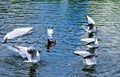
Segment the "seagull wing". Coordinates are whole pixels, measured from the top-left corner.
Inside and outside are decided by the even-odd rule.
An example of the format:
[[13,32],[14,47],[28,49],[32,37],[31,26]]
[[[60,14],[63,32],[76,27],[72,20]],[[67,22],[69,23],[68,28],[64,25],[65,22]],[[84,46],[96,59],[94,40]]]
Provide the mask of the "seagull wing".
[[87,42],[88,43],[96,41],[95,40],[95,38],[84,38],[79,41]]
[[7,39],[12,39],[17,37],[22,36],[29,33],[33,28],[32,27],[28,27],[26,28],[19,28],[15,29],[12,31],[8,33],[4,36],[3,41],[5,41]]
[[16,52],[19,52],[18,48],[17,50],[14,46],[12,46],[5,44],[4,46],[8,47],[7,48]]
[[28,53],[27,50],[29,49],[27,47],[19,46],[14,46],[18,51],[18,52],[22,58],[26,58],[26,56],[29,60],[31,57]]
[[85,57],[91,55],[91,53],[87,51],[74,51],[74,54],[79,55],[83,57]]
[[93,19],[87,15],[88,24],[92,24],[95,25],[95,21]]

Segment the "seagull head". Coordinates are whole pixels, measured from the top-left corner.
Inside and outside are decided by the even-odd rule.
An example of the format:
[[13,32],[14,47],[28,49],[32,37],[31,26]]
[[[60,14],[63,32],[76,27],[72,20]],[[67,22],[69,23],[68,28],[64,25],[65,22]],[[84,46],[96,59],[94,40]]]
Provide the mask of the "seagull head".
[[34,62],[38,62],[40,59],[40,51],[38,51],[34,49],[30,49],[28,50],[27,51],[29,55],[30,53],[30,56],[28,60],[29,61]]
[[4,38],[2,42],[5,43],[7,43],[7,38]]
[[47,32],[49,37],[52,38],[53,38],[53,34],[54,36],[53,31],[53,27],[48,27]]

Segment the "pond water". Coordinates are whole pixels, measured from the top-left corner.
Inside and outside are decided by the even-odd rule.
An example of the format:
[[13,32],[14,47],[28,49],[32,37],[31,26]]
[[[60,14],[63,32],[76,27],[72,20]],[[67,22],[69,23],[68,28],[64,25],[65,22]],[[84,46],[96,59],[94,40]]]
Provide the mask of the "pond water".
[[[2,1],[2,0],[0,2],[0,42],[1,40],[2,41],[5,34],[16,28],[23,27],[33,27],[31,34],[21,37],[10,40],[9,39],[7,44],[12,45],[17,45],[26,46],[28,47],[34,44],[36,49],[41,51],[41,61],[35,64],[33,63],[25,63],[18,53],[16,53],[3,45],[2,42],[0,44],[0,77],[119,77],[120,75],[120,61],[120,50],[119,52],[120,48],[119,49],[120,44],[119,41],[120,41],[119,37],[120,25],[119,27],[120,21],[119,23],[120,18],[119,13],[120,15],[120,4],[119,6],[120,1],[104,0],[98,1],[100,0],[89,0],[91,1],[83,0],[74,0],[76,1],[70,0],[6,0]],[[88,25],[85,16],[88,15],[92,17],[99,26],[98,27],[98,37],[101,39],[99,48],[95,51],[98,56],[97,59],[97,63],[95,67],[84,66],[86,65],[82,62],[82,57],[79,57],[72,53],[76,50],[85,50],[86,48],[84,47],[82,41],[81,43],[79,39],[88,37],[88,34],[83,30],[82,26]],[[45,46],[45,43],[47,39],[47,27],[49,26],[53,26],[54,28],[54,37],[57,41],[57,44],[53,47],[51,47],[50,52],[46,52],[47,50]],[[42,38],[38,40],[39,37],[41,37]],[[90,68],[91,69],[86,69],[86,68]],[[38,41],[36,42],[37,39]]]

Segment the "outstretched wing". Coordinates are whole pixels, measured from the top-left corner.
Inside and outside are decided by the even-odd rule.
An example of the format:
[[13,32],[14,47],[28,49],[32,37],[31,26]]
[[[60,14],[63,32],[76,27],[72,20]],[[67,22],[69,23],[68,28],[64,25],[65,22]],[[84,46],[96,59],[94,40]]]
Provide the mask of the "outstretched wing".
[[84,39],[80,39],[80,41],[87,42],[88,43],[96,41],[95,40],[95,38],[82,38]]
[[25,28],[19,28],[15,29],[12,31],[6,34],[3,39],[3,43],[6,39],[12,39],[17,37],[22,36],[29,33],[33,28],[32,27],[29,27]]
[[95,25],[95,21],[93,19],[87,15],[88,24],[92,24]]
[[79,55],[83,57],[85,57],[91,55],[91,53],[87,51],[74,51],[74,54]]

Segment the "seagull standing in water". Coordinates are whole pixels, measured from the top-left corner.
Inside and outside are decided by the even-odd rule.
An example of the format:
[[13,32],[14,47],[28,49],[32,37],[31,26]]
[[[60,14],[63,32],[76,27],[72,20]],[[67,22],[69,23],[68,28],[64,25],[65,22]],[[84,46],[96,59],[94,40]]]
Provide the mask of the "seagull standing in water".
[[78,55],[83,57],[84,61],[83,59],[83,63],[85,63],[87,65],[96,65],[97,61],[96,60],[96,55],[89,53],[91,52],[85,51],[74,51],[74,54]]
[[8,39],[13,39],[27,34],[34,28],[32,27],[28,27],[24,28],[19,28],[15,29],[12,31],[8,33],[4,36],[3,41],[4,43],[7,42]]

